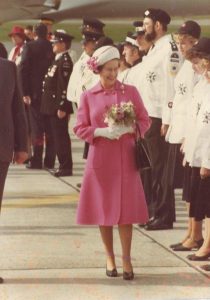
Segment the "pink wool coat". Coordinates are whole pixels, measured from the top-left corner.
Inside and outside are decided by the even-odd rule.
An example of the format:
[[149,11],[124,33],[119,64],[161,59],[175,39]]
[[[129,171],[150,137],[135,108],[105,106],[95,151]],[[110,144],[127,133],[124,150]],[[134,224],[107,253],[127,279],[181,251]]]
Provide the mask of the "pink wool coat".
[[118,140],[112,140],[101,137],[94,138],[94,129],[108,126],[104,122],[104,116],[107,107],[122,101],[126,102],[131,101],[133,102],[141,130],[142,134],[149,128],[150,122],[148,115],[138,92],[135,87],[123,84],[117,81],[115,85],[115,90],[111,92],[104,91],[100,82],[91,89],[83,93],[77,115],[77,121],[74,130],[77,136],[90,144],[90,146],[81,190],[77,213],[77,224],[93,224],[109,226],[117,224],[124,224],[143,223],[148,221],[148,212],[141,180],[135,164],[134,145],[134,134],[125,134]]

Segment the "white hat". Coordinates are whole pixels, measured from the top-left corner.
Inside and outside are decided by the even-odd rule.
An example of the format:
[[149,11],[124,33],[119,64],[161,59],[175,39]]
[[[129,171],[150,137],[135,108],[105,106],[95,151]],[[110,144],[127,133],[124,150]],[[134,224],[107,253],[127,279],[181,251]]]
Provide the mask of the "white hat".
[[115,59],[120,59],[120,55],[119,51],[116,47],[112,46],[102,46],[94,52],[92,56],[87,62],[88,67],[93,71],[96,73],[98,73],[98,67],[103,65],[109,61]]

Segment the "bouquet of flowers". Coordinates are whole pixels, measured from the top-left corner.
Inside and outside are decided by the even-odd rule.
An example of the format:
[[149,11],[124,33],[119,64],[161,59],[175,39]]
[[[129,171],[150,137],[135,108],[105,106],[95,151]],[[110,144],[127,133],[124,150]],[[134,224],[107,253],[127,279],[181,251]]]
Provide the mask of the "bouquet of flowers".
[[104,122],[109,125],[108,126],[109,128],[118,127],[133,127],[134,123],[135,125],[136,118],[135,109],[133,103],[130,101],[126,102],[122,102],[118,104],[114,104],[106,110]]

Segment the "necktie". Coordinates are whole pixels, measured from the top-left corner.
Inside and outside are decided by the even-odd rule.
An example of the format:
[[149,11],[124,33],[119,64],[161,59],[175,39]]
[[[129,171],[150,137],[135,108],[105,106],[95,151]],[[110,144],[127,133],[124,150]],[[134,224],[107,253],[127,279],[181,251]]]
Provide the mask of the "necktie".
[[13,62],[15,62],[17,57],[20,55],[20,50],[21,46],[16,46],[16,47],[13,54],[12,59]]

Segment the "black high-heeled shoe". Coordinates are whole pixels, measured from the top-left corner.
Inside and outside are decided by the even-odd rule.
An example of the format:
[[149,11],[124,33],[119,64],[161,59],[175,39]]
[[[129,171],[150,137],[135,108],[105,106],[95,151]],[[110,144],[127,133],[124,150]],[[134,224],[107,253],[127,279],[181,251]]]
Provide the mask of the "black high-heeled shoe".
[[133,271],[129,272],[127,272],[123,271],[123,279],[126,280],[133,280],[134,279],[134,275]]
[[204,239],[201,239],[197,241],[194,241],[195,245],[191,247],[186,247],[182,244],[175,246],[177,247],[172,248],[173,251],[190,251],[194,249],[198,249],[201,248],[202,244],[203,246]]
[[[134,276],[133,269],[129,272],[123,270],[123,279],[126,280],[133,280],[134,278]],[[122,258],[124,261],[131,262],[131,257],[129,256],[122,256]]]
[[210,265],[208,264],[209,265],[204,265],[200,266],[201,269],[208,272],[210,271]]
[[[116,267],[111,270],[108,270],[107,268],[107,264],[106,267],[106,275],[109,277],[117,277],[118,275],[118,273]],[[115,261],[115,257],[114,253],[110,252],[112,253],[108,253],[107,257],[114,259],[112,260]]]
[[115,268],[111,270],[108,270],[106,267],[106,275],[109,277],[118,277],[118,273],[116,268]]
[[198,256],[195,254],[188,255],[187,258],[192,261],[207,261],[209,259],[210,255],[210,253],[207,254],[202,256]]

